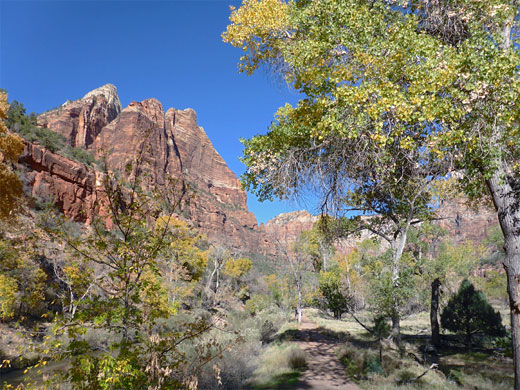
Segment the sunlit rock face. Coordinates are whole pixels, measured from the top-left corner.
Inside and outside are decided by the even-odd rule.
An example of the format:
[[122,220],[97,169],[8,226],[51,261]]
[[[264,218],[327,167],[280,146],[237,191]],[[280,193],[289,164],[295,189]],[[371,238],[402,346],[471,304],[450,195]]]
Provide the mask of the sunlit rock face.
[[[135,162],[137,155],[143,155],[143,169],[146,173],[143,185],[149,189],[172,182],[168,178],[173,178],[180,187],[189,188],[193,198],[182,215],[211,240],[215,240],[238,251],[251,252],[265,252],[263,236],[257,225],[256,217],[248,211],[246,193],[242,190],[238,179],[215,149],[202,127],[198,125],[195,111],[191,109],[179,110],[171,108],[165,112],[161,103],[153,98],[138,102],[131,102],[127,108],[122,109],[115,85],[108,84],[86,94],[83,98],[66,103],[59,108],[38,116],[38,124],[63,135],[71,146],[87,149],[99,159],[105,157],[109,170],[125,171],[125,167]],[[60,161],[61,170],[78,170],[78,163],[44,150],[38,146],[28,145],[24,160],[38,173],[33,174],[33,194],[64,200],[57,202],[67,216],[80,221],[88,221],[93,211],[85,211],[91,207],[90,198],[80,195],[80,189],[95,194],[95,181],[89,179],[86,185],[84,176],[95,175],[95,169],[83,168],[90,173],[63,176],[56,175],[56,164],[41,164],[41,153]]]
[[96,212],[95,204],[100,194],[97,184],[100,180],[98,172],[88,168],[83,164],[51,152],[36,144],[26,143],[25,151],[20,160],[29,167],[30,171],[26,174],[31,188],[32,195],[45,201],[52,201],[63,211],[65,215],[81,222],[90,222]]
[[117,117],[121,111],[121,104],[117,92],[117,88],[111,84],[107,84],[86,94],[83,98],[73,101],[68,101],[58,108],[49,111],[42,114],[38,117],[38,125],[52,130],[63,135],[71,146],[83,148],[88,148],[94,141],[101,129]]

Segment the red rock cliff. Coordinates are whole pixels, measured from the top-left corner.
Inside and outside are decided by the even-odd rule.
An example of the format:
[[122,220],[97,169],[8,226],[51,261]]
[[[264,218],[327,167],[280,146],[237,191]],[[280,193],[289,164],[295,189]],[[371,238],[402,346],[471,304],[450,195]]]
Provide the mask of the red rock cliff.
[[118,96],[116,87],[112,84],[108,84],[88,93],[81,99],[64,103],[61,107],[54,109],[42,114],[38,118],[38,125],[45,128],[48,128],[59,133],[65,137],[71,146],[86,148],[92,144],[102,128],[118,116],[121,110],[121,104]]
[[[167,176],[189,185],[194,191],[195,195],[184,215],[203,233],[210,239],[242,251],[264,251],[265,241],[257,225],[256,217],[248,211],[246,193],[241,189],[239,181],[213,146],[202,127],[198,126],[195,113],[192,109],[178,110],[171,108],[165,113],[161,103],[155,99],[148,99],[141,102],[133,102],[122,111],[116,88],[109,84],[86,94],[84,98],[65,104],[58,109],[47,112],[38,117],[38,124],[64,135],[71,145],[91,150],[99,158],[106,156],[108,169],[123,171],[126,165],[134,162],[137,155],[143,150],[147,175],[146,186],[160,186],[167,183]],[[76,162],[29,144],[23,159],[33,170],[30,174],[34,195],[54,198],[66,215],[80,221],[89,221],[92,214],[92,205],[96,192],[96,177],[99,173]]]

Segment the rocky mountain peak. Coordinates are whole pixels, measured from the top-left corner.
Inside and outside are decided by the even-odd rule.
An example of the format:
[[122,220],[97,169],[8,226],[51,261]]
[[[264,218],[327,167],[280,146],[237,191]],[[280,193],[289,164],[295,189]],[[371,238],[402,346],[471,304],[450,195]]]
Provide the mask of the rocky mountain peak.
[[[214,147],[203,128],[198,125],[196,112],[190,108],[183,110],[171,108],[165,112],[161,102],[154,98],[132,102],[122,110],[116,88],[111,83],[87,93],[83,98],[68,103],[58,109],[47,112],[38,117],[39,124],[66,137],[71,145],[88,149],[98,158],[105,157],[108,169],[122,171],[140,153],[146,153],[142,169],[147,173],[143,185],[146,189],[166,185],[168,178],[174,178],[178,184],[185,183],[194,196],[182,215],[210,239],[241,251],[256,251],[262,244],[261,234],[258,230],[256,217],[248,211],[246,195],[237,178]],[[33,194],[40,197],[58,199],[65,214],[75,220],[90,221],[97,211],[94,206],[97,190],[96,182],[89,179],[99,174],[94,168],[88,168],[78,180],[71,174],[59,175],[55,172],[74,172],[78,170],[74,162],[44,150],[28,146],[25,162],[34,169]]]
[[38,116],[38,125],[42,127],[50,129],[64,136],[71,146],[88,149],[99,134],[102,128],[118,117],[121,111],[121,104],[117,92],[117,88],[111,84],[107,84],[88,93],[83,98],[73,101],[68,102],[58,108],[44,113]]
[[108,83],[104,85],[87,93],[82,99],[87,99],[94,96],[98,96],[103,95],[106,99],[109,106],[113,108],[116,112],[116,116],[121,112],[122,106],[118,95],[117,88],[115,85]]
[[306,210],[295,211],[286,213],[282,213],[266,222],[266,225],[286,225],[290,223],[297,223],[303,225],[313,224],[317,221],[319,217],[313,215]]

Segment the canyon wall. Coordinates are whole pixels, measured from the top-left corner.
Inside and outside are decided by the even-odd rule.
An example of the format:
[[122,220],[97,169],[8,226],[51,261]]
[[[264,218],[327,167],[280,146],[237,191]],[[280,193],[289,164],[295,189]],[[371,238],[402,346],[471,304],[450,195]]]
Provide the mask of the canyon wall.
[[[165,112],[160,102],[155,99],[148,99],[141,102],[132,102],[122,110],[115,86],[109,84],[88,93],[81,99],[67,102],[59,108],[41,114],[38,118],[39,125],[63,135],[71,146],[85,149],[94,154],[98,160],[104,158],[109,170],[124,172],[127,166],[134,163],[138,154],[143,156],[143,169],[146,173],[144,185],[149,188],[168,185],[170,177],[189,190],[192,199],[182,215],[211,240],[219,242],[236,250],[265,252],[265,244],[255,216],[247,208],[247,198],[237,178],[214,148],[202,127],[198,126],[195,111],[191,109],[179,110],[171,108]],[[101,174],[97,169],[88,167],[32,144],[28,143],[22,160],[32,170],[28,173],[33,195],[45,198],[53,198],[66,215],[74,220],[88,222],[92,217],[94,204],[100,183],[96,178]]]

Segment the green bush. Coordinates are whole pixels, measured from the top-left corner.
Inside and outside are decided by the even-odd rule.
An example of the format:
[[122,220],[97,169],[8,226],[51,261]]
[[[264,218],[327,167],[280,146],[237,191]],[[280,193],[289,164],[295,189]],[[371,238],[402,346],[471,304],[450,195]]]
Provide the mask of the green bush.
[[253,294],[250,299],[247,300],[245,304],[245,308],[247,312],[248,312],[253,316],[260,312],[268,307],[268,298],[266,295],[262,294]]
[[67,145],[67,147],[62,151],[65,156],[82,163],[86,165],[92,166],[97,162],[93,155],[89,152],[83,149],[71,147],[72,146]]
[[391,329],[390,325],[387,320],[387,318],[383,315],[379,315],[374,318],[374,331],[379,334],[382,338],[386,338],[390,335]]
[[326,308],[333,312],[334,318],[340,319],[344,313],[348,312],[349,302],[349,297],[344,292],[344,288],[340,280],[339,270],[334,269],[328,272],[320,272],[319,281],[319,289],[325,300]]
[[13,318],[15,313],[14,309],[17,295],[18,287],[16,280],[4,274],[0,274],[0,320],[7,321]]
[[465,334],[467,344],[471,343],[471,336],[476,333],[481,333],[492,336],[505,336],[505,329],[503,325],[500,313],[494,310],[492,306],[488,303],[483,293],[476,290],[468,280],[464,280],[461,284],[456,294],[451,298],[441,314],[441,324],[443,328],[461,334]]
[[368,373],[383,375],[383,368],[381,362],[377,356],[373,355],[369,355],[365,357],[364,366],[365,371]]
[[512,339],[512,335],[509,331],[505,336],[495,338],[493,343],[495,348],[496,348],[502,351],[503,355],[509,357],[513,358]]

